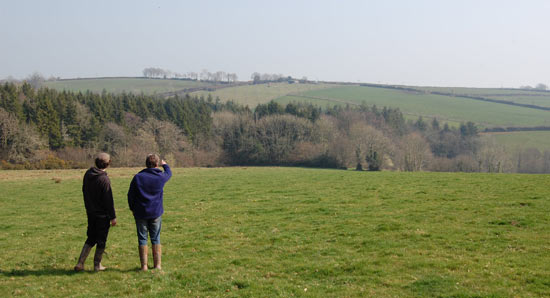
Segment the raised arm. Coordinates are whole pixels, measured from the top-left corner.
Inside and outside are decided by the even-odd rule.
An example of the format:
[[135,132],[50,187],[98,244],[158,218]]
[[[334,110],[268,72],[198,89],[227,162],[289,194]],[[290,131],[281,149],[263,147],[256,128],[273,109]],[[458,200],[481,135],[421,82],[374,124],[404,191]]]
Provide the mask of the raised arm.
[[168,164],[163,160],[162,159],[161,164],[164,170],[165,181],[167,181],[171,178],[172,174],[171,170]]

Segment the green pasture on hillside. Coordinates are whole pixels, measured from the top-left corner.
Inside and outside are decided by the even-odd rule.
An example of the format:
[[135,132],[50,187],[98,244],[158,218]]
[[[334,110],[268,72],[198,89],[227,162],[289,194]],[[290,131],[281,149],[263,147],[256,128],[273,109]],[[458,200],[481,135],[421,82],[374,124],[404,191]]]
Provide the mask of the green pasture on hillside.
[[147,94],[170,92],[176,91],[188,88],[202,87],[211,85],[210,83],[195,81],[164,79],[130,78],[95,78],[93,79],[80,79],[45,82],[44,86],[55,89],[79,92],[85,92],[89,90],[96,93],[101,93],[104,88],[107,92],[114,93],[120,93],[124,92],[138,94],[142,93]]
[[458,94],[477,95],[481,96],[494,95],[516,95],[514,94],[523,95],[550,95],[550,92],[532,90],[520,89],[498,88],[484,88],[462,87],[433,87],[411,86],[404,86],[402,87],[410,88],[432,92],[440,92]]
[[542,95],[537,95],[512,95],[508,96],[496,95],[492,95],[486,96],[487,98],[506,101],[510,101],[515,103],[524,104],[534,105],[544,107],[550,107],[550,95]]
[[527,126],[550,125],[550,111],[545,111],[495,103],[485,102],[462,98],[419,93],[397,90],[359,86],[347,86],[341,87],[303,92],[296,96],[286,96],[276,100],[281,103],[296,101],[303,102],[312,102],[322,106],[327,106],[365,103],[369,106],[375,104],[380,107],[385,106],[399,108],[405,114],[430,117],[435,117],[439,119],[458,122],[465,121],[472,121],[482,127],[507,126]]
[[537,91],[520,89],[510,89],[488,88],[477,88],[455,87],[408,87],[423,91],[434,92],[440,92],[449,93],[457,95],[467,95],[484,97],[486,98],[514,102],[514,103],[535,105],[545,107],[550,107],[550,92]]
[[[437,173],[359,172],[354,171],[267,167],[263,168],[214,168],[174,169],[174,176],[165,189],[165,211],[161,236],[164,250],[162,272],[138,272],[139,262],[134,222],[126,204],[126,194],[131,176],[141,169],[110,169],[119,224],[111,230],[103,263],[110,268],[105,272],[72,273],[72,269],[85,239],[86,221],[81,192],[82,170],[50,171],[0,171],[0,292],[2,296],[55,297],[75,296],[224,297],[536,297],[550,296],[550,175]],[[90,257],[86,263],[88,271],[93,264]]]
[[486,133],[481,136],[487,137],[491,137],[495,139],[499,143],[507,147],[512,152],[519,150],[523,150],[529,148],[535,148],[542,152],[546,151],[550,151],[550,131],[524,131],[520,132],[508,132]]
[[231,100],[242,105],[247,105],[251,108],[255,108],[259,104],[264,104],[276,98],[290,94],[312,90],[322,89],[334,87],[336,85],[330,84],[302,84],[298,83],[290,84],[285,82],[283,83],[273,83],[239,86],[219,89],[213,92],[205,91],[198,91],[191,94],[196,95],[201,95],[205,97],[211,94],[213,98],[219,97],[223,101],[227,101]]

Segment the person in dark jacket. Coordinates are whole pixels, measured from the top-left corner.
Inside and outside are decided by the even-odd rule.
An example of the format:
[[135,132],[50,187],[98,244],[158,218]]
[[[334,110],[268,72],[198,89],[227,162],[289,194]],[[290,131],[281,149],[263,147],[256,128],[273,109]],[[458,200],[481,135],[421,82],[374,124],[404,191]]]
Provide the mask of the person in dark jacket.
[[111,161],[108,153],[99,153],[95,160],[96,167],[90,168],[84,175],[82,188],[87,216],[88,221],[87,234],[87,239],[84,244],[77,264],[74,268],[75,272],[84,270],[84,263],[93,246],[96,245],[94,260],[94,271],[102,271],[106,269],[101,263],[103,253],[105,249],[108,234],[110,226],[115,226],[117,222],[116,217],[112,192],[110,181],[105,170],[109,166]]
[[[150,236],[153,250],[154,269],[161,269],[161,246],[160,241],[161,221],[161,216],[164,212],[163,205],[163,188],[166,182],[171,178],[172,174],[170,168],[164,160],[160,160],[159,156],[155,154],[149,154],[146,159],[146,168],[136,174],[131,182],[128,194],[128,202],[130,210],[133,212],[137,228],[138,244],[141,266],[141,270],[145,271],[148,270],[147,262],[148,254],[148,235]],[[158,169],[159,164],[163,167],[164,171]]]

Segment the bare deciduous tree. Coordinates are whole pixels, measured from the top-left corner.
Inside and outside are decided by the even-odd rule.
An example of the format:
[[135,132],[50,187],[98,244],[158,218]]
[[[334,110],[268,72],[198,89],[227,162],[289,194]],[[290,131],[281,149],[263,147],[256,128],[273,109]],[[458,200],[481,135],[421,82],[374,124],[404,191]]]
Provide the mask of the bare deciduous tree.
[[150,132],[154,135],[154,139],[159,149],[159,153],[162,155],[166,155],[177,151],[181,148],[179,146],[183,138],[183,134],[181,130],[174,124],[170,122],[165,121],[161,121],[151,118],[143,124],[143,129]]
[[512,170],[512,163],[509,155],[503,145],[499,144],[492,138],[483,140],[480,150],[476,153],[475,157],[478,163],[480,172],[496,172],[494,173],[508,172]]
[[522,173],[542,173],[542,170],[544,163],[542,159],[543,157],[542,153],[536,148],[526,148],[518,153],[517,160],[517,172]]
[[28,76],[25,80],[27,82],[34,88],[36,89],[40,88],[45,81],[45,79],[43,75],[37,72],[34,72],[34,73]]
[[20,123],[15,116],[0,108],[0,159],[18,163],[27,161],[34,156],[37,151],[45,147],[45,141],[41,139],[34,128],[24,123]]
[[363,122],[359,122],[354,124],[350,127],[349,136],[356,158],[357,166],[361,165],[361,169],[365,161],[369,170],[379,170],[383,168],[384,164],[387,160],[387,156],[390,151],[391,145],[391,141],[380,131],[373,127],[368,125]]
[[429,146],[425,139],[418,133],[412,133],[402,138],[400,145],[400,168],[405,171],[419,171],[423,170],[432,156]]
[[548,86],[546,84],[542,83],[538,83],[535,87],[535,89],[540,90],[547,90],[548,88]]

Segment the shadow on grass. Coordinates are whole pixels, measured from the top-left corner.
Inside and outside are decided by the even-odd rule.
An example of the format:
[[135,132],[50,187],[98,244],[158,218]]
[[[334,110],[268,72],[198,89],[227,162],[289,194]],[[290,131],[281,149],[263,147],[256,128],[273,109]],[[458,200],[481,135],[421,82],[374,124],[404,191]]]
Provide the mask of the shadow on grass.
[[[32,276],[67,276],[83,274],[101,274],[101,272],[96,272],[92,270],[83,271],[77,272],[72,269],[46,268],[41,269],[31,270],[24,269],[18,270],[0,270],[0,275],[5,277]],[[126,269],[109,268],[104,272],[117,272],[122,273],[135,272],[139,272],[138,268]]]

